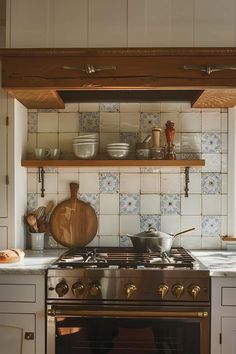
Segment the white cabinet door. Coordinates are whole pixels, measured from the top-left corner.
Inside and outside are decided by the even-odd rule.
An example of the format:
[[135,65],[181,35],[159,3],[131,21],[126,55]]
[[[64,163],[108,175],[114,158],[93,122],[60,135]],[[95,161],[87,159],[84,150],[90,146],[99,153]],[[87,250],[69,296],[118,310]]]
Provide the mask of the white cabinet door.
[[222,317],[222,349],[221,354],[235,354],[236,352],[236,317]]
[[127,0],[90,0],[88,4],[89,4],[88,15],[88,47],[127,47]]
[[53,20],[51,24],[53,33],[53,47],[59,48],[60,47],[87,47],[87,20],[88,16],[87,5],[87,0],[67,0],[65,3],[65,0],[56,0],[54,3],[54,13]]
[[[10,314],[0,313],[0,348],[1,353],[8,354],[35,354],[35,341],[34,337],[35,333],[35,316],[31,314]],[[27,339],[28,335],[29,337],[31,332],[33,333],[33,339]]]
[[[51,39],[52,34],[50,30],[50,16],[52,15],[51,2],[50,0],[11,0],[10,19],[10,41],[9,46],[13,48],[16,47],[51,47],[52,37]],[[67,7],[67,1],[66,4]]]
[[[6,125],[7,107],[7,97],[6,92],[2,89],[0,87],[0,140],[1,144],[0,153],[0,201],[1,199],[0,206],[0,218],[6,218],[8,215],[8,205],[7,200],[8,188],[6,182],[6,175],[8,174],[7,169],[7,133],[8,135],[7,129],[8,129]],[[1,79],[1,73],[0,75],[0,81]],[[0,68],[1,70],[1,66],[0,64]]]
[[152,46],[163,47],[174,46],[193,46],[194,30],[193,24],[194,6],[194,0],[128,0],[128,47],[141,46],[141,47]]
[[8,227],[6,226],[0,226],[0,249],[6,249],[8,246]]
[[212,47],[217,46],[235,46],[236,40],[236,32],[235,28],[236,14],[236,4],[235,0],[216,0],[196,0],[195,3],[195,20],[194,24],[195,34],[195,39],[194,46],[208,46]]

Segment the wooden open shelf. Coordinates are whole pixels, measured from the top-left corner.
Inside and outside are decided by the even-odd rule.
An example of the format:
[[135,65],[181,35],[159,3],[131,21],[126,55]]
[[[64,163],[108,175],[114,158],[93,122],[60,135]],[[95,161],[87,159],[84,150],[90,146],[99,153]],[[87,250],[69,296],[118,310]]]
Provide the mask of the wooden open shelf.
[[155,160],[151,159],[147,160],[131,160],[125,159],[123,160],[105,159],[83,160],[81,159],[74,159],[70,160],[22,160],[22,166],[27,167],[200,167],[205,165],[205,160]]

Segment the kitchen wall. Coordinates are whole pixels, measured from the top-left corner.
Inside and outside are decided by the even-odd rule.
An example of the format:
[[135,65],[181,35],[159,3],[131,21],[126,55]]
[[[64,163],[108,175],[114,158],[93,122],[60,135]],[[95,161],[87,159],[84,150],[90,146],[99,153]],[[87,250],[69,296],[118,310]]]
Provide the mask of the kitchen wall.
[[[130,242],[124,235],[145,230],[150,226],[172,233],[191,227],[197,228],[193,233],[177,238],[174,244],[193,249],[223,247],[220,235],[227,235],[227,142],[228,138],[227,129],[228,113],[226,109],[191,109],[189,103],[166,103],[90,103],[68,104],[64,110],[28,110],[28,156],[33,156],[34,147],[61,147],[63,159],[73,157],[72,138],[80,132],[100,132],[100,150],[104,151],[106,144],[112,141],[129,141],[134,148],[135,142],[143,139],[151,130],[153,126],[164,127],[167,120],[174,120],[176,131],[175,141],[177,158],[189,159],[202,158],[207,162],[204,168],[190,168],[190,189],[188,199],[184,195],[184,169],[180,168],[60,168],[47,168],[45,176],[45,198],[40,197],[40,186],[36,169],[28,169],[28,211],[53,200],[57,203],[69,197],[69,182],[79,182],[79,198],[89,202],[96,210],[99,220],[99,230],[91,245],[96,246],[126,246]],[[46,236],[46,247],[59,247],[51,236]],[[161,144],[165,144],[164,133]]]

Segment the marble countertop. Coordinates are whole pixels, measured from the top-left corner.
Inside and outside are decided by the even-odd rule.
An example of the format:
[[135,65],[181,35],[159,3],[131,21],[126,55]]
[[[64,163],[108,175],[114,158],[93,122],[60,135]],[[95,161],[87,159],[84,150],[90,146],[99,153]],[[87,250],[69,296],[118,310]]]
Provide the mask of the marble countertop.
[[[25,250],[25,257],[20,262],[0,264],[0,274],[12,273],[13,274],[44,274],[49,265],[57,259],[66,249],[49,249],[47,250],[39,251]],[[192,250],[191,252],[195,258],[201,262],[205,266],[210,270],[210,276],[221,276],[236,277],[236,251],[222,250]]]
[[25,257],[21,261],[14,263],[8,263],[0,264],[0,274],[7,274],[5,273],[12,274],[44,274],[48,266],[56,260],[65,250],[59,249],[49,249],[47,250],[39,251],[25,250]]
[[236,277],[236,251],[222,250],[194,250],[190,252],[205,266],[210,270],[210,275],[216,277],[214,276],[223,277],[225,276],[230,277]]

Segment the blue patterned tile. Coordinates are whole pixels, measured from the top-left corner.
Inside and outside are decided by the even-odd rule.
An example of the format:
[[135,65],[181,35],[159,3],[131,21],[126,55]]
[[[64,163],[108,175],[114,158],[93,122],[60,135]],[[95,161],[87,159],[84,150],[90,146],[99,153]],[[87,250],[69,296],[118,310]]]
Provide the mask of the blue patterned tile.
[[99,132],[100,116],[99,112],[82,112],[79,121],[79,126],[80,132]]
[[160,126],[160,113],[152,112],[144,112],[140,114],[140,128],[141,132],[151,132],[151,131],[154,126]]
[[221,179],[221,174],[219,173],[202,173],[201,181],[202,191],[203,194],[220,194],[221,192],[221,184],[222,186]]
[[85,202],[89,203],[94,209],[97,215],[98,214],[99,214],[100,203],[99,202],[99,194],[91,193],[79,193],[78,196],[78,198]]
[[133,247],[131,240],[128,236],[124,235],[123,234],[120,238],[120,247]]
[[177,194],[163,194],[165,195],[161,195],[161,214],[164,215],[173,215],[180,214],[180,196]]
[[221,217],[219,216],[203,216],[202,219],[202,235],[205,236],[219,236],[221,233]]
[[120,214],[135,214],[135,215],[139,214],[140,210],[140,196],[137,194],[120,194]]
[[140,141],[140,134],[135,132],[122,132],[124,133],[120,133],[120,142],[124,143],[129,143],[130,145],[130,150],[133,151],[135,150],[135,146],[136,142]]
[[160,168],[152,167],[144,167],[146,168],[141,168],[140,171],[142,173],[160,173]]
[[38,111],[37,109],[38,113],[53,113],[57,112],[57,109],[38,109]]
[[182,153],[180,158],[188,160],[192,160],[201,159],[201,153],[185,152],[186,153]]
[[202,153],[220,153],[222,149],[222,141],[221,134],[219,133],[202,133]]
[[36,209],[38,205],[38,197],[36,193],[28,193],[27,196],[27,210],[30,212]]
[[38,116],[37,112],[29,112],[28,115],[28,133],[36,133],[37,131],[38,120]]
[[119,112],[120,110],[120,104],[118,103],[101,103],[100,106],[100,111],[103,112]]
[[99,177],[99,189],[100,193],[118,193],[119,191],[119,174],[117,173],[112,173],[106,172],[108,173],[101,173]]
[[141,215],[140,218],[140,228],[141,232],[144,231],[148,230],[151,227],[156,228],[154,229],[160,230],[161,223],[161,219],[160,215]]

